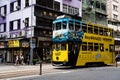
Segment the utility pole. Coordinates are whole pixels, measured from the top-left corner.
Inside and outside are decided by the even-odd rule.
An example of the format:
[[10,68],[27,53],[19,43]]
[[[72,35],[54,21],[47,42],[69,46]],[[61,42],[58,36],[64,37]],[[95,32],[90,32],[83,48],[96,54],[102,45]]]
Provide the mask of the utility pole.
[[32,24],[33,14],[32,16],[33,10],[32,11],[33,7],[33,0],[31,0],[31,31],[30,44],[30,65],[32,65],[33,57],[33,51],[32,38],[32,26],[33,28]]

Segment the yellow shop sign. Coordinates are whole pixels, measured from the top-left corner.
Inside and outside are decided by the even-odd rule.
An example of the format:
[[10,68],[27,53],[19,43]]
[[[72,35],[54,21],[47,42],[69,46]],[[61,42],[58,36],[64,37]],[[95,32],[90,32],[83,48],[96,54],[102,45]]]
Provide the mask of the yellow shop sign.
[[8,46],[11,47],[19,47],[20,46],[19,41],[20,40],[9,40],[8,42]]

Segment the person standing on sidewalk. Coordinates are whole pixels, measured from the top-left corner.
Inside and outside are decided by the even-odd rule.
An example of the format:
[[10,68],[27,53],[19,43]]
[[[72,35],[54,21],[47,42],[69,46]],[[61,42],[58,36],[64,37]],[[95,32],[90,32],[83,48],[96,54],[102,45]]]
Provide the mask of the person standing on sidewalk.
[[19,63],[18,58],[20,56],[16,55],[15,65],[17,65]]
[[24,58],[22,54],[20,57],[21,64],[24,65]]

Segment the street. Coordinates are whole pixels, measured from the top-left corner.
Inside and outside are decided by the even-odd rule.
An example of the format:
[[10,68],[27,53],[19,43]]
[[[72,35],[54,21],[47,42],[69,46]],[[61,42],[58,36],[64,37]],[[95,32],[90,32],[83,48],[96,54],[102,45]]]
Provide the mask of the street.
[[23,76],[25,77],[8,78],[11,80],[119,80],[120,78],[120,67],[110,66],[104,66],[100,67],[83,67],[71,69],[72,68],[53,68],[59,71],[55,71],[41,75]]

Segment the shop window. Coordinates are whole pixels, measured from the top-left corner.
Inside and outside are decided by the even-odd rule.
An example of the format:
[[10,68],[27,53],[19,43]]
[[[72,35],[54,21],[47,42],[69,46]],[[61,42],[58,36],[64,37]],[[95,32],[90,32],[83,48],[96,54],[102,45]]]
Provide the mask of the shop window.
[[104,51],[104,44],[100,44],[100,51]]
[[87,51],[87,42],[83,42],[82,45],[82,51]]
[[88,51],[93,51],[93,43],[88,43]]

